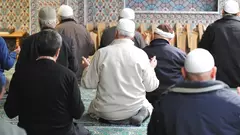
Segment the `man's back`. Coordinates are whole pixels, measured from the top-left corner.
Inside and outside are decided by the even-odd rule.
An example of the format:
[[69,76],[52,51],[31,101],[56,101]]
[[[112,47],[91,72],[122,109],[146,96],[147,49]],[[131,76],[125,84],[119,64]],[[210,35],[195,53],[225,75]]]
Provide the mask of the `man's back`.
[[[18,68],[20,67],[30,63],[35,62],[38,57],[39,57],[38,48],[39,44],[36,41],[38,40],[40,32],[27,37],[23,42],[23,44],[21,47],[21,52],[20,52],[16,66],[16,70],[20,69]],[[71,42],[71,40],[64,36],[62,36],[63,41],[62,42],[62,46],[60,52],[59,57],[57,60],[57,62],[73,71],[74,72],[76,72],[78,68],[78,64],[76,62],[76,58],[72,53],[72,46],[71,46],[67,44]]]
[[184,61],[186,57],[186,54],[181,50],[169,44],[169,42],[165,40],[161,39],[156,39],[152,41],[151,41],[150,45],[144,48],[143,50],[147,53],[149,58],[151,58],[154,56],[156,56],[157,62],[158,60],[157,66],[155,69],[156,74],[161,84],[159,87],[161,90],[165,90],[169,87],[175,84],[184,80],[183,75],[182,77],[181,69],[184,65]]
[[[103,118],[109,120],[119,120],[126,119],[136,114],[140,110],[144,103],[148,102],[145,97],[146,91],[151,91],[155,89],[158,85],[158,81],[155,75],[154,70],[150,65],[148,57],[144,51],[134,46],[134,43],[129,39],[118,39],[114,40],[112,44],[105,48],[100,49],[94,56],[93,65],[97,64],[96,67],[96,71],[91,70],[93,69],[88,70],[89,74],[97,72],[99,81],[97,85],[97,96],[92,102],[89,108],[89,112],[97,113]],[[86,82],[91,79],[87,77],[85,78],[83,77],[85,82]],[[92,86],[86,84],[86,87]],[[94,82],[96,80],[91,80]]]
[[75,51],[74,53],[77,59],[79,67],[79,69],[77,73],[77,78],[80,80],[82,74],[83,68],[81,64],[82,60],[82,56],[87,57],[94,54],[94,44],[91,38],[89,33],[87,31],[85,27],[81,25],[76,23],[74,20],[70,19],[65,21],[64,21],[57,26],[56,29],[59,33],[64,35],[72,39],[75,46]]
[[[27,65],[20,69],[15,73],[11,82],[10,88],[10,92],[5,105],[5,110],[9,117],[14,117],[15,115],[19,115],[19,126],[24,128],[29,135],[45,134],[43,135],[56,135],[60,134],[65,135],[72,135],[74,131],[73,128],[73,118],[79,119],[84,111],[84,107],[83,105],[75,76],[71,71],[60,65],[53,62],[53,61],[44,59],[40,59],[34,63]],[[18,106],[15,110],[11,109],[12,106]]]
[[239,74],[240,66],[240,59],[239,61],[240,53],[240,19],[236,16],[226,16],[209,26],[204,34],[203,38],[199,45],[200,48],[208,49],[213,56],[215,60],[216,66],[218,69],[217,75],[217,79],[222,81],[226,83],[231,87],[236,87],[240,85],[240,72]]
[[[227,87],[224,88],[223,83],[215,82],[209,83],[215,85],[208,85],[208,83],[201,83],[192,82],[188,84],[195,86],[195,88],[183,87],[177,87],[174,92],[170,92],[166,95],[156,104],[154,112],[150,123],[148,129],[148,135],[154,135],[158,134],[169,135],[230,135],[236,135],[240,134],[240,118],[239,120],[240,112],[240,98],[237,94],[232,91]],[[200,86],[208,86],[206,87],[198,87]]]
[[[102,48],[107,46],[111,44],[115,38],[116,26],[115,26],[113,27],[112,27],[105,29],[102,35],[101,39],[100,48]],[[142,36],[139,32],[137,32],[136,30],[135,35],[133,39],[135,47],[136,45],[139,48],[143,48],[147,46],[145,45],[147,45]]]

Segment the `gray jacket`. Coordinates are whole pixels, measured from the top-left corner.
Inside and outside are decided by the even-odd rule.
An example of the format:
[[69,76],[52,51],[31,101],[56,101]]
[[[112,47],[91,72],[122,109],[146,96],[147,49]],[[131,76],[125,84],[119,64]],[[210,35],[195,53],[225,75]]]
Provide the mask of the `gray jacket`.
[[63,20],[56,28],[56,29],[59,33],[72,39],[73,41],[75,52],[74,52],[78,62],[79,67],[80,66],[76,74],[77,77],[80,82],[83,70],[82,63],[82,56],[87,57],[93,55],[95,50],[94,49],[94,43],[89,33],[83,25],[78,24],[72,19],[65,19],[67,20]]
[[22,129],[16,126],[17,125],[12,125],[8,123],[3,121],[4,120],[0,120],[0,135],[26,135],[26,132]]

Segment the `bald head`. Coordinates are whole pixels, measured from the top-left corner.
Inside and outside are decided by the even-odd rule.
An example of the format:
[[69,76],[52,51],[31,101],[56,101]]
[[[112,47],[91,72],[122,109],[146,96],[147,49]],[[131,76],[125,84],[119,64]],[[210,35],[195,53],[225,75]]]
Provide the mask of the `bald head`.
[[215,79],[216,73],[216,69],[213,56],[210,53],[210,52],[204,49],[202,49],[198,48],[190,52],[187,56],[185,60],[184,67],[182,70],[183,76],[187,79],[191,81],[206,81]]

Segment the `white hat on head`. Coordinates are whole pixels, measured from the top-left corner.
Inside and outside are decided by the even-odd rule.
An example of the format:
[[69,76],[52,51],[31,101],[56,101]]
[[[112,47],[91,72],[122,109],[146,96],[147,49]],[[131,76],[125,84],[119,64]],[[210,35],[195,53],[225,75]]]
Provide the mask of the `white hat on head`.
[[185,60],[185,61],[184,65],[186,72],[191,73],[202,73],[211,71],[214,68],[215,64],[214,59],[212,55],[211,56],[210,52],[204,49],[199,48],[197,49],[196,49],[190,52],[187,56]]
[[133,10],[129,8],[124,8],[120,13],[120,17],[126,19],[134,20],[135,18],[135,14],[134,10]]
[[132,20],[126,19],[120,19],[117,26],[117,29],[120,30],[130,33],[135,33],[135,24]]
[[224,7],[224,11],[230,14],[235,14],[239,12],[239,5],[237,1],[233,0],[227,0],[225,3]]
[[73,16],[73,10],[70,6],[66,5],[61,5],[58,11],[58,15],[65,17],[68,17]]

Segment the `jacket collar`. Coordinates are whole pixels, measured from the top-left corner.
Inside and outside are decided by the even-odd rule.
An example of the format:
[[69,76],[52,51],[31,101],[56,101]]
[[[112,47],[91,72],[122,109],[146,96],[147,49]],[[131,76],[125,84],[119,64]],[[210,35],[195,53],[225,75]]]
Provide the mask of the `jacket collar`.
[[167,40],[163,39],[155,39],[150,42],[150,46],[153,45],[151,46],[159,45],[163,45],[161,46],[168,45],[169,45],[169,42]]
[[184,81],[184,82],[177,84],[174,88],[170,89],[170,91],[180,93],[200,93],[214,91],[221,89],[229,89],[229,86],[224,83],[220,81],[210,81],[198,82],[188,81]]
[[74,19],[70,18],[69,19],[65,19],[60,21],[60,24],[67,22],[71,22],[70,21],[77,23],[76,22]]
[[228,16],[225,16],[221,19],[226,20],[235,20],[240,22],[240,17],[238,16],[226,15]]
[[124,44],[129,45],[129,44],[134,45],[134,42],[132,40],[127,38],[122,38],[124,39],[116,39],[109,45],[122,44],[120,45]]
[[54,28],[48,27],[43,27],[41,30],[41,31],[51,29],[52,30],[56,30]]

